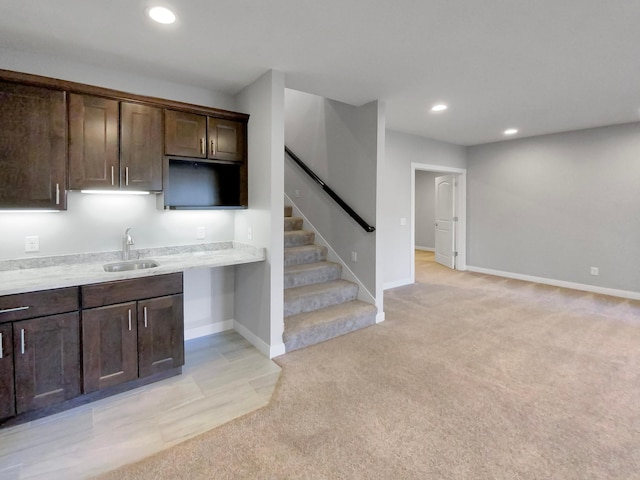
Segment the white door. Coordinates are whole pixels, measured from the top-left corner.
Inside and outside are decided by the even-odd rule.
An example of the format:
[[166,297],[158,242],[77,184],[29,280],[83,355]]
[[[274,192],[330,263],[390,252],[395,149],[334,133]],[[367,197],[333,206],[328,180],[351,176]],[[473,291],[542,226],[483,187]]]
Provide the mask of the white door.
[[455,224],[455,179],[454,175],[443,175],[435,178],[435,260],[439,263],[450,268],[455,268]]

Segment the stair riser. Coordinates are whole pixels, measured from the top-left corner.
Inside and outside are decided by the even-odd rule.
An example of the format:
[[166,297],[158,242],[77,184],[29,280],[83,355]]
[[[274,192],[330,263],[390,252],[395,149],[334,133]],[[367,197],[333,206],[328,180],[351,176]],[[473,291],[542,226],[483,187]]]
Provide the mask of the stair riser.
[[289,217],[284,219],[284,230],[286,231],[290,231],[301,230],[303,225],[303,219],[298,217]]
[[296,296],[290,299],[285,298],[284,307],[284,317],[294,315],[299,313],[313,311],[330,306],[348,302],[356,299],[359,287],[355,284],[344,285],[339,288],[313,294]]
[[285,333],[284,340],[286,352],[290,352],[294,350],[319,343],[368,326],[374,325],[376,314],[374,312],[361,315],[357,315],[343,319],[339,319],[329,325],[325,324],[315,327],[311,327],[295,335],[288,336]]
[[335,280],[341,278],[341,266],[336,264],[331,264],[310,271],[285,273],[284,278],[284,289],[300,286],[315,284]]
[[284,216],[287,217],[291,217],[292,215],[292,206],[284,206]]
[[293,232],[285,232],[284,241],[284,248],[291,247],[310,245],[313,245],[315,239],[315,235],[313,232],[299,231]]
[[285,248],[284,255],[284,267],[288,266],[306,264],[324,261],[327,259],[327,248],[319,246],[316,249],[302,252],[287,251]]

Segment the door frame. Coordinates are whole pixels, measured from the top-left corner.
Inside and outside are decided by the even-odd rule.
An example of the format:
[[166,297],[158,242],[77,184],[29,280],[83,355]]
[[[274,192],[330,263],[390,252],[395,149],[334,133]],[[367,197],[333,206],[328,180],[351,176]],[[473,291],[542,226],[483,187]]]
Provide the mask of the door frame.
[[416,171],[424,171],[455,175],[457,182],[457,186],[455,190],[455,201],[457,208],[458,223],[455,232],[456,249],[458,253],[455,263],[455,269],[462,271],[467,270],[466,255],[466,237],[467,215],[466,201],[467,189],[467,169],[463,168],[450,167],[412,162],[411,165],[411,242],[410,261],[411,283],[415,283],[415,187]]

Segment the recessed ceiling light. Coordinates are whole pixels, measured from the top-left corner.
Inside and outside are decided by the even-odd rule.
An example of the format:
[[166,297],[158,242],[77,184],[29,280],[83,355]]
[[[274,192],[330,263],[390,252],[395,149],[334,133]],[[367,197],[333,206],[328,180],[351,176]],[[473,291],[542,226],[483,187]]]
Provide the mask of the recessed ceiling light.
[[518,133],[518,129],[514,128],[509,128],[503,132],[505,136],[506,135],[513,135],[517,133]]
[[448,106],[445,104],[435,104],[431,109],[431,111],[436,112],[441,112],[447,110]]
[[159,23],[166,24],[171,24],[175,22],[176,18],[175,14],[170,10],[164,7],[157,6],[149,9],[148,14],[150,18]]

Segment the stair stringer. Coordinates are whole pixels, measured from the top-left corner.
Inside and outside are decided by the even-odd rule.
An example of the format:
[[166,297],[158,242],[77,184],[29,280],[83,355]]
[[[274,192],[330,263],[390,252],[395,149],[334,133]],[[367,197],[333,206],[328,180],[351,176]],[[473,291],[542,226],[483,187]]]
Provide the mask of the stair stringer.
[[327,247],[327,260],[340,264],[342,267],[342,279],[348,280],[359,285],[357,299],[369,304],[376,305],[375,297],[373,296],[349,267],[319,232],[304,214],[300,210],[292,199],[284,192],[285,204],[291,205],[293,209],[293,216],[297,216],[304,219],[305,230],[312,230],[315,234],[315,244]]

